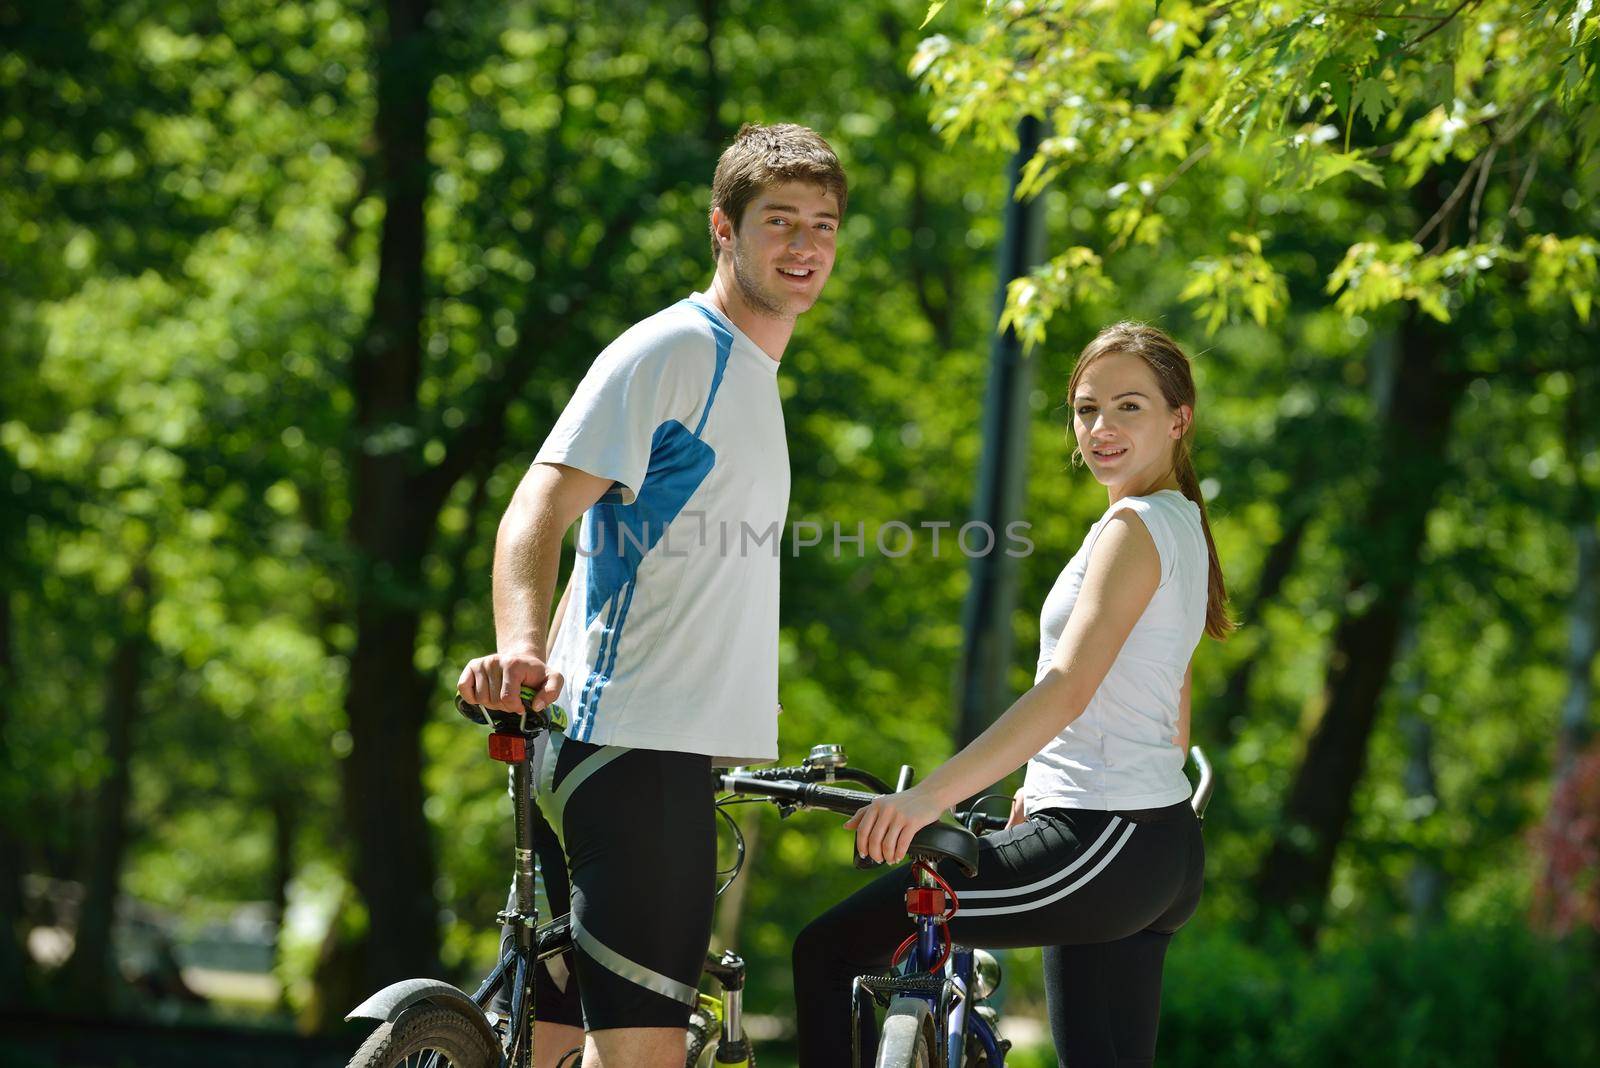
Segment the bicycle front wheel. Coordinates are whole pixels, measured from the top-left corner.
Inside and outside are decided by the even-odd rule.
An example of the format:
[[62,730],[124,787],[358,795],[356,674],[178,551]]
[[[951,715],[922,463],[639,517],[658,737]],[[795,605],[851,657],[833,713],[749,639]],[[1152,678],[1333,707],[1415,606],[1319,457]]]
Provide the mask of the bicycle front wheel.
[[942,1057],[936,1062],[932,1017],[928,1003],[916,998],[900,997],[891,1001],[881,1030],[876,1068],[935,1068],[944,1061]]
[[500,1054],[488,1040],[476,1022],[470,1019],[464,1010],[450,1005],[424,1004],[403,1012],[396,1020],[383,1023],[368,1038],[348,1063],[347,1068],[407,1068],[426,1065],[435,1068],[493,1068],[500,1063]]

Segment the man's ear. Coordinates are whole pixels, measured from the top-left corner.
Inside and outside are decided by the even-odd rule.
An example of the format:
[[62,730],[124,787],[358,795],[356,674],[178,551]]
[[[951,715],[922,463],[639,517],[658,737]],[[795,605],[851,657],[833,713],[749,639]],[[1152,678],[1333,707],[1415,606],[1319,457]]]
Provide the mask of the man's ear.
[[711,227],[720,248],[727,249],[731,246],[733,238],[733,228],[731,218],[719,207],[712,207],[710,220]]

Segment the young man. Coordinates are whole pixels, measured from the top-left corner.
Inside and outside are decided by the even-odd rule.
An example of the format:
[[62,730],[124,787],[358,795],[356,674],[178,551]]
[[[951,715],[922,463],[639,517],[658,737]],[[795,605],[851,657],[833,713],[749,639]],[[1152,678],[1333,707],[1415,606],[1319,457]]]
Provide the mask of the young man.
[[[839,161],[822,137],[801,126],[745,126],[721,156],[714,179],[710,225],[715,274],[710,287],[633,326],[600,354],[548,437],[502,519],[496,546],[493,585],[497,652],[469,662],[457,687],[468,701],[519,712],[519,687],[532,686],[539,707],[560,703],[571,723],[537,754],[540,808],[564,849],[566,873],[543,868],[556,909],[568,874],[586,1068],[679,1068],[684,1055],[684,1034],[711,929],[716,841],[710,767],[776,758],[778,557],[789,492],[788,458],[776,373],[798,316],[814,305],[831,271],[847,187]],[[578,1044],[570,984],[541,971],[538,995],[540,1061]],[[546,635],[564,532],[581,516],[580,554]]]

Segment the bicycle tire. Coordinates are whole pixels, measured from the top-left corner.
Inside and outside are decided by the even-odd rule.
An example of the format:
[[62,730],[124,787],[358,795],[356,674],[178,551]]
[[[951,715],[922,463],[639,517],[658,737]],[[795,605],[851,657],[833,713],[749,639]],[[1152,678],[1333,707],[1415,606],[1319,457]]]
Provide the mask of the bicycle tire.
[[936,1059],[931,1011],[927,1003],[917,998],[898,997],[891,1000],[880,1032],[876,1068],[935,1068],[942,1063],[943,1058]]
[[687,1047],[686,1068],[700,1068],[711,1065],[717,1043],[720,1021],[698,1006],[691,1014],[687,1034]]
[[445,1004],[426,1003],[404,1011],[397,1019],[383,1023],[370,1035],[347,1064],[347,1068],[399,1068],[409,1058],[432,1051],[442,1055],[446,1060],[437,1063],[437,1068],[497,1068],[501,1054],[488,1042],[478,1024],[468,1017],[464,1009]]

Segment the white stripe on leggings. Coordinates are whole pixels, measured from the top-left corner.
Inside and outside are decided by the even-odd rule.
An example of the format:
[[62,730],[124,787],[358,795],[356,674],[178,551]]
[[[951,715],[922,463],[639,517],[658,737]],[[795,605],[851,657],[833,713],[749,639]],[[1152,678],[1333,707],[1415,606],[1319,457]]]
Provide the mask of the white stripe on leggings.
[[1102,834],[1093,844],[1071,863],[1039,880],[1026,886],[994,889],[977,889],[961,891],[959,896],[962,901],[979,898],[1013,897],[1034,892],[1069,876],[1091,860],[1094,855],[1124,821],[1120,817],[1113,816]]
[[968,909],[959,909],[959,915],[966,917],[1007,914],[1033,910],[1050,904],[1070,894],[1091,880],[1110,863],[1121,850],[1133,833],[1135,825],[1130,823],[1115,844],[1093,868],[1079,879],[1050,895],[1033,901],[1015,905]]

